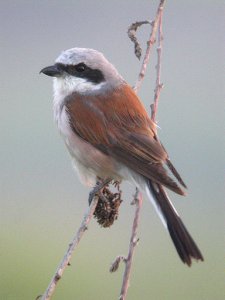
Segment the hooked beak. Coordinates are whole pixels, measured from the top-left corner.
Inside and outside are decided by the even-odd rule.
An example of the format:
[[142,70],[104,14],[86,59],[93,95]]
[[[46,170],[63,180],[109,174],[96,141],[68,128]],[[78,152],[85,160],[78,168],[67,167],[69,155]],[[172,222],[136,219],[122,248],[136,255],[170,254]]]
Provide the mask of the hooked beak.
[[54,77],[58,77],[62,75],[62,70],[59,69],[57,65],[51,65],[53,66],[49,66],[42,69],[39,73],[42,73],[48,76]]

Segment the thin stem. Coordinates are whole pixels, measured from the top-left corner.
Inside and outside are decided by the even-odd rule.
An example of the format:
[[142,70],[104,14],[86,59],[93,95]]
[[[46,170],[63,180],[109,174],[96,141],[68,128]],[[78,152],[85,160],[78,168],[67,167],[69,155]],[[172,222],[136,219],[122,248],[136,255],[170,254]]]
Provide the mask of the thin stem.
[[97,183],[97,184],[89,194],[89,201],[90,205],[87,211],[84,215],[83,219],[79,228],[69,246],[66,252],[55,273],[51,281],[44,294],[41,298],[41,300],[49,300],[53,294],[56,288],[58,282],[61,278],[65,270],[70,264],[71,259],[74,251],[78,245],[82,237],[85,232],[86,231],[95,211],[96,207],[98,203],[99,197],[97,193],[106,185],[110,182],[109,178],[108,180],[101,182]]
[[156,115],[158,107],[158,105],[161,89],[163,88],[163,84],[161,82],[161,65],[162,47],[162,42],[163,38],[162,29],[162,19],[163,11],[164,10],[160,9],[159,14],[158,37],[157,58],[156,73],[156,85],[155,89],[154,102],[151,106],[152,110],[152,114],[151,117],[154,122],[156,122]]
[[144,79],[148,63],[149,63],[149,60],[152,47],[156,40],[156,34],[158,26],[159,18],[162,11],[164,7],[165,1],[166,0],[161,0],[159,5],[157,11],[155,19],[152,23],[152,29],[150,34],[149,39],[147,42],[147,47],[146,51],[141,68],[137,81],[134,88],[135,92],[138,92]]
[[[137,94],[144,79],[147,67],[149,60],[152,47],[155,42],[157,30],[158,30],[157,66],[156,67],[156,85],[153,105],[151,106],[152,110],[152,120],[155,122],[156,115],[157,111],[160,92],[162,88],[162,84],[160,83],[161,67],[161,60],[162,38],[162,16],[165,0],[160,0],[155,19],[152,23],[152,28],[149,39],[147,43],[147,47],[146,51],[141,68],[134,90]],[[131,269],[135,247],[138,241],[137,234],[137,230],[139,222],[140,215],[140,211],[142,204],[142,196],[137,188],[135,198],[136,207],[131,236],[129,250],[127,258],[125,258],[122,256],[117,257],[116,261],[112,266],[112,271],[115,271],[118,267],[120,260],[124,261],[125,265],[125,269],[123,277],[123,281],[120,295],[119,300],[125,300],[127,293],[129,285],[129,281],[131,273]]]
[[123,277],[123,281],[121,290],[119,300],[124,300],[126,297],[129,285],[129,281],[131,273],[131,270],[133,258],[135,247],[137,245],[138,241],[137,235],[137,231],[139,223],[141,206],[142,206],[142,195],[138,190],[136,187],[136,192],[134,198],[134,202],[136,206],[135,213],[132,230],[130,241],[129,250],[127,258],[123,261],[125,261],[125,269]]

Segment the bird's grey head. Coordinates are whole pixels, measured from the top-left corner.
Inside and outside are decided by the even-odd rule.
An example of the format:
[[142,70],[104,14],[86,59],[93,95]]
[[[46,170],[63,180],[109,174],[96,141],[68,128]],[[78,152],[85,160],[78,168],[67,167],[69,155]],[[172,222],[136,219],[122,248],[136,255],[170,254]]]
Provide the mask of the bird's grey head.
[[123,78],[119,74],[113,65],[105,58],[103,54],[93,49],[81,48],[73,48],[62,52],[56,60],[54,65],[45,68],[40,71],[49,76],[54,77],[54,92],[57,93],[64,94],[66,96],[74,92],[83,93],[81,94],[90,93],[97,93],[106,91],[113,89],[117,87],[124,82]]

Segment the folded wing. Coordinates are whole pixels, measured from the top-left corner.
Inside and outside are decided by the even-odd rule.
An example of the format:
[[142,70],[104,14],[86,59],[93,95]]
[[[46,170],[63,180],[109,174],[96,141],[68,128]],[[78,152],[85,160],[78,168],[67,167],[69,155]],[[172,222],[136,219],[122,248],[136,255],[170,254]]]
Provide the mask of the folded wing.
[[[75,93],[68,97],[66,103],[66,107],[69,115],[70,125],[73,131],[86,141],[90,143],[95,147],[105,153],[113,157],[131,169],[139,173],[147,178],[163,185],[177,193],[183,195],[184,191],[180,187],[177,182],[170,177],[167,172],[165,166],[169,160],[167,152],[161,144],[156,138],[155,129],[155,125],[148,116],[144,107],[137,96],[129,86],[125,84],[113,91],[109,94],[85,96],[79,95]],[[185,186],[177,171],[175,172],[170,168],[180,183]]]

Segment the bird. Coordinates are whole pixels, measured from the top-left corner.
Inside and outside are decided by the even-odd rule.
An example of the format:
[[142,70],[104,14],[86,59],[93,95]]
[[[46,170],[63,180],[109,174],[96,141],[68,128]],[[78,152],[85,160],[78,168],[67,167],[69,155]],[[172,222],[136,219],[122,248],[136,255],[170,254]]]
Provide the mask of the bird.
[[127,83],[114,66],[105,57],[101,52],[93,49],[75,47],[62,52],[52,65],[43,68],[40,72],[53,78],[53,108],[54,118],[60,133],[71,156],[73,165],[82,183],[88,186],[94,186],[97,178],[115,180],[125,180],[136,186],[140,190],[145,192],[152,203],[162,222],[169,233],[179,256],[184,263],[191,267],[192,260],[204,260],[200,250],[186,228],[171,201],[165,189],[166,188],[180,195],[185,195],[186,185],[173,165],[165,148],[157,136],[157,125],[151,119],[141,101],[131,86]]

